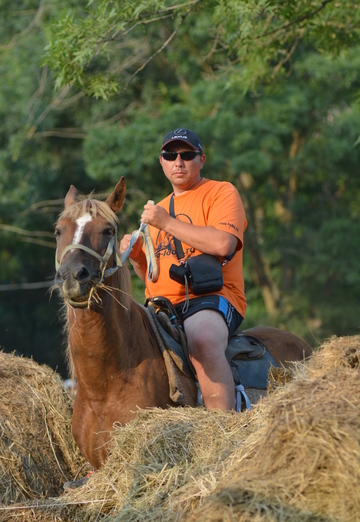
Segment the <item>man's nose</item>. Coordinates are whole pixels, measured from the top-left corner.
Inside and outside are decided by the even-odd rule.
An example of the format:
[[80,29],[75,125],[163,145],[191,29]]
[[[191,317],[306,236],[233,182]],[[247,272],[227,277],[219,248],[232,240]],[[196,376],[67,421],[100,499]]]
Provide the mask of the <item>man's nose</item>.
[[184,164],[184,160],[181,158],[180,153],[177,153],[177,156],[175,162],[178,165],[182,165]]

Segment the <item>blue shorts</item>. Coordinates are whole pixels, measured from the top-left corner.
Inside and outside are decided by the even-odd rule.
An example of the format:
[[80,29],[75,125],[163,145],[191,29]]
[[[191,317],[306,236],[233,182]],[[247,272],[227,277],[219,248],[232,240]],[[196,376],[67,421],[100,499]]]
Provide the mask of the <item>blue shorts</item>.
[[229,330],[229,339],[235,331],[240,325],[244,318],[237,311],[223,296],[215,295],[207,295],[202,297],[191,299],[189,300],[188,307],[185,313],[183,313],[184,302],[175,306],[177,313],[182,321],[196,313],[202,310],[209,309],[218,311],[224,318]]

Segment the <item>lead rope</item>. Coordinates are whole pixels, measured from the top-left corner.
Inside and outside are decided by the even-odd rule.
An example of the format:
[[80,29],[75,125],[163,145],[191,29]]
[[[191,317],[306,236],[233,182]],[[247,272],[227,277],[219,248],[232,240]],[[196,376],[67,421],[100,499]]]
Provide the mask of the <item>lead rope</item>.
[[158,278],[158,267],[156,261],[153,244],[148,224],[141,223],[139,229],[132,234],[129,247],[121,254],[120,259],[121,263],[123,263],[127,260],[131,250],[134,244],[135,244],[139,237],[141,237],[144,245],[144,250],[147,262],[148,276],[149,281],[156,282]]
[[153,244],[152,239],[150,233],[149,227],[147,224],[143,225],[143,232],[142,236],[147,264],[148,270],[148,277],[149,281],[155,283],[158,278],[158,268],[155,256]]

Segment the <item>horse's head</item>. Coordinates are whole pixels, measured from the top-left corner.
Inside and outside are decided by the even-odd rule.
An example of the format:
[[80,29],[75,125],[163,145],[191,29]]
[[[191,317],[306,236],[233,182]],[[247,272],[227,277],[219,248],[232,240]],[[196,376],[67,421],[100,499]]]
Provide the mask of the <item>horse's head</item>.
[[124,178],[121,178],[111,195],[103,202],[92,199],[78,201],[78,190],[72,185],[65,198],[65,208],[58,220],[55,229],[57,243],[55,284],[59,289],[62,296],[72,307],[87,307],[93,289],[104,279],[116,271],[121,265],[118,254],[117,239],[117,219],[116,214],[121,208],[124,202],[126,186]]

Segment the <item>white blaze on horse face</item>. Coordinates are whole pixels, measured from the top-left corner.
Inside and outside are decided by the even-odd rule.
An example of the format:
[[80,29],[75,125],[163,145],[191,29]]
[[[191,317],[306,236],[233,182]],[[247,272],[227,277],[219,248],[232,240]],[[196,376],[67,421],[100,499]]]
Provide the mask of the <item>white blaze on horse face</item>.
[[72,244],[79,244],[86,224],[92,220],[92,215],[91,217],[90,213],[86,213],[81,217],[76,220],[77,227],[72,241]]

